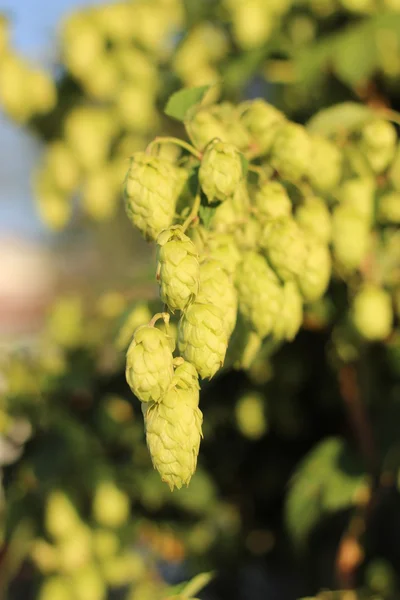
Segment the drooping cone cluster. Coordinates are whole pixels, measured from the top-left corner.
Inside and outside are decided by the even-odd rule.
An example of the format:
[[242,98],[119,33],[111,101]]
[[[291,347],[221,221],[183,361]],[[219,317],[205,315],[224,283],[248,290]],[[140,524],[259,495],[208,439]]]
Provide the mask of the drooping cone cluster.
[[[396,283],[395,266],[397,260],[395,227],[399,222],[400,178],[395,174],[400,156],[394,129],[388,123],[374,120],[355,127],[337,142],[334,131],[326,137],[288,120],[276,109],[260,99],[235,106],[229,103],[204,105],[188,111],[184,125],[195,148],[177,139],[177,144],[188,151],[176,155],[135,153],[125,185],[127,209],[134,224],[150,239],[157,239],[157,278],[165,310],[179,313],[172,336],[168,313],[154,316],[150,323],[135,330],[127,355],[127,381],[144,406],[147,439],[154,466],[172,489],[188,483],[195,469],[201,434],[201,414],[198,408],[199,390],[198,378],[211,379],[225,365],[247,370],[261,382],[258,364],[285,340],[292,341],[304,323],[324,325],[329,309],[321,300],[334,278],[352,282],[351,320],[360,340],[385,340],[391,332],[393,320],[391,290]],[[392,249],[390,262],[381,259],[389,243]],[[171,144],[171,138],[158,138],[150,145]],[[161,315],[165,324],[153,326]],[[382,236],[376,235],[376,227],[384,229]],[[382,281],[381,287],[364,281]]]

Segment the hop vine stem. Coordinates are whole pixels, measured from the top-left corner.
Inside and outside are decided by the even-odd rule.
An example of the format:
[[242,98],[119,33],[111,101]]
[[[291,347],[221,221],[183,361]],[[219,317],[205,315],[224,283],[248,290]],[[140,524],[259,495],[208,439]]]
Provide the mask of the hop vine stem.
[[184,141],[174,137],[156,137],[147,147],[146,151],[150,154],[152,149],[155,145],[168,144],[166,143],[174,144],[181,147],[186,150],[194,156],[199,160],[201,160],[202,154],[197,150],[190,144]]
[[200,190],[198,190],[191,210],[190,213],[184,222],[182,226],[183,231],[185,232],[190,225],[196,218],[198,214],[199,209],[201,200]]

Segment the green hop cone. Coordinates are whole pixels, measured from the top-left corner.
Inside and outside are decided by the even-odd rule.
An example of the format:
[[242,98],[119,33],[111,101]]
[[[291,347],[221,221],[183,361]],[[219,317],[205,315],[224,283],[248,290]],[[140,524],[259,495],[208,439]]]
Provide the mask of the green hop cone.
[[285,120],[284,115],[273,106],[261,99],[258,99],[253,101],[244,103],[241,121],[249,132],[253,148],[255,154],[260,155],[266,154],[270,150],[279,127]]
[[395,127],[390,123],[382,119],[377,119],[366,124],[361,131],[360,146],[366,157],[373,171],[378,174],[384,172],[389,165],[393,158],[395,153],[397,141],[397,136]]
[[237,226],[238,225],[246,220],[250,206],[250,201],[249,196],[245,182],[242,182],[236,189],[233,195],[215,208],[210,226],[213,231],[224,233],[234,231]]
[[299,206],[296,212],[296,221],[307,235],[312,235],[323,243],[329,243],[331,236],[331,215],[325,203],[321,198],[312,196],[305,198],[304,202]]
[[161,404],[152,403],[146,406],[144,413],[147,443],[153,464],[159,473],[163,481],[167,483],[172,491],[175,487],[179,489],[184,485],[188,485],[192,476],[196,470],[197,460],[202,432],[202,413],[198,407],[199,399],[199,385],[196,371],[193,366],[185,362],[177,368],[171,385]]
[[143,325],[136,330],[127,352],[126,363],[126,379],[133,393],[143,402],[150,402],[148,401],[160,402],[167,390],[172,380],[173,374],[173,358],[169,339],[163,332],[156,328],[149,325]]
[[385,224],[400,225],[400,192],[396,191],[392,191],[382,195],[379,199],[378,204],[378,218],[379,222]]
[[300,125],[295,123],[287,122],[280,127],[275,137],[273,145],[271,149],[271,163],[274,169],[276,169],[281,177],[292,182],[297,182],[304,177],[308,170],[310,162],[310,150],[311,148],[309,136],[305,128]]
[[125,206],[128,217],[146,238],[155,240],[161,231],[169,227],[173,220],[177,201],[182,183],[182,177],[178,169],[170,162],[142,152],[136,152],[133,157],[124,184]]
[[139,302],[125,311],[118,321],[117,326],[117,332],[115,338],[115,346],[119,351],[126,350],[133,336],[134,331],[141,325],[150,321],[152,314],[147,303],[143,302]]
[[347,180],[342,184],[337,193],[337,197],[341,204],[351,208],[363,219],[372,223],[374,211],[374,202],[375,184],[373,179],[369,177],[360,177]]
[[280,278],[285,281],[293,278],[299,275],[302,271],[306,255],[305,237],[304,233],[292,217],[284,217],[267,223],[263,230],[261,240],[261,247],[265,252],[268,260]]
[[60,490],[52,490],[47,499],[45,517],[45,523],[46,529],[50,536],[56,539],[63,539],[71,535],[71,534],[80,524],[80,519],[74,505],[65,493]]
[[282,306],[282,288],[278,278],[262,256],[253,251],[244,253],[242,261],[237,268],[236,277],[236,285],[238,290],[239,302],[239,310],[245,319],[256,333],[263,339],[273,331],[274,324]]
[[292,209],[292,204],[288,194],[284,186],[277,181],[265,181],[257,191],[255,195],[255,205],[257,210],[257,214],[261,220],[272,219],[291,215]]
[[254,218],[248,218],[244,223],[237,227],[234,233],[234,238],[238,246],[242,250],[254,250],[258,249],[260,239],[262,231],[262,226],[260,222]]
[[393,316],[392,303],[390,294],[383,289],[373,285],[368,284],[358,292],[354,299],[352,307],[352,319],[355,327],[361,336],[370,341],[375,341],[384,340],[390,333],[392,328]]
[[198,291],[199,281],[199,263],[197,250],[189,237],[185,235],[181,227],[174,226],[161,232],[157,239],[157,258],[158,262],[157,267],[157,276],[160,286],[160,292],[161,300],[167,305],[171,312],[178,310],[184,310],[188,304],[195,299]]
[[328,286],[331,276],[332,264],[330,253],[327,246],[315,238],[309,237],[306,242],[306,258],[303,269],[298,278],[298,283],[302,294],[306,302],[314,302],[323,296]]
[[283,285],[282,302],[281,309],[278,314],[273,328],[273,334],[275,339],[292,341],[300,329],[303,319],[303,300],[296,283],[292,281],[288,281]]
[[128,518],[130,510],[130,504],[129,497],[111,481],[103,481],[97,486],[93,501],[93,513],[97,523],[103,526],[112,528],[121,526]]
[[228,274],[233,274],[237,266],[241,259],[241,255],[236,242],[233,236],[228,234],[223,234],[211,232],[207,237],[204,248],[204,253],[206,257],[214,259],[220,262]]
[[268,426],[265,414],[265,398],[260,394],[256,392],[248,392],[241,396],[238,400],[235,407],[235,418],[237,426],[240,432],[246,437],[253,440],[259,440],[265,433]]
[[215,374],[223,365],[227,348],[227,339],[226,326],[224,316],[224,311],[217,307],[210,304],[196,303],[190,305],[180,319],[178,330],[178,349],[183,358],[193,364],[200,376],[204,379],[211,379]]
[[224,201],[229,197],[233,195],[237,187],[243,181],[243,171],[241,157],[240,153],[234,145],[216,140],[209,143],[204,152],[199,171],[199,182],[207,198],[210,203],[216,200]]
[[364,219],[360,218],[359,214],[351,207],[343,205],[339,205],[333,212],[332,223],[332,231],[333,253],[335,260],[339,267],[346,271],[351,272],[355,270],[360,266],[368,251],[370,243],[370,224]]
[[200,287],[197,301],[201,303],[214,305],[221,309],[224,314],[224,324],[227,336],[229,338],[236,324],[238,303],[237,292],[232,280],[223,268],[220,262],[211,259],[204,262],[200,265]]
[[343,158],[339,148],[330,141],[319,135],[314,135],[310,137],[310,161],[308,165],[307,174],[309,180],[312,186],[318,191],[322,193],[326,193],[336,188],[340,181],[342,174],[343,162]]
[[217,138],[225,142],[229,142],[229,133],[226,124],[221,121],[219,115],[214,112],[212,107],[202,107],[191,115],[185,122],[185,127],[189,137],[195,147],[202,151],[213,139]]

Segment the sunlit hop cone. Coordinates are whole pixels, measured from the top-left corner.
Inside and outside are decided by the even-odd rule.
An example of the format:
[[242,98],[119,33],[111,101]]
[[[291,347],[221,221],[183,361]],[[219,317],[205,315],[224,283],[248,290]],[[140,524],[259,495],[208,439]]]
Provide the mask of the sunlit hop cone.
[[338,199],[342,205],[351,208],[363,219],[369,222],[372,222],[374,215],[374,198],[376,186],[374,179],[367,177],[357,177],[345,181],[340,187],[337,193]]
[[307,176],[312,186],[319,192],[324,193],[331,191],[339,184],[342,174],[343,162],[343,158],[341,153],[337,146],[330,141],[321,136],[315,135],[310,137],[310,161],[307,170]]
[[262,155],[267,153],[271,147],[279,127],[285,120],[284,114],[262,99],[258,99],[239,106],[243,108],[241,120],[248,131],[251,139],[254,154]]
[[126,177],[124,186],[125,204],[128,217],[147,239],[156,239],[160,232],[170,226],[174,217],[176,204],[180,191],[180,180],[179,171],[171,162],[162,160],[157,157],[149,155],[143,152],[136,152],[131,160],[131,164]]
[[328,243],[331,238],[331,231],[332,227],[331,222],[331,215],[327,206],[323,199],[315,196],[311,196],[305,198],[303,203],[298,208],[296,212],[296,221],[306,233],[306,238],[310,235],[324,243]]
[[390,123],[382,119],[377,119],[366,124],[361,131],[361,136],[360,145],[371,167],[375,173],[382,173],[389,165],[394,156],[397,142],[397,136],[395,127]]
[[355,327],[362,337],[370,341],[375,341],[384,340],[391,333],[393,318],[393,313],[391,297],[387,291],[374,285],[365,285],[357,294],[354,299],[352,309],[352,317]]
[[73,532],[80,524],[80,518],[72,502],[64,492],[60,490],[52,490],[47,499],[45,518],[46,531],[55,539],[62,539],[70,536]]
[[273,330],[274,337],[278,340],[293,340],[301,326],[303,318],[303,300],[296,283],[292,281],[288,281],[283,285],[282,302],[281,309],[276,319]]
[[130,505],[129,497],[111,481],[102,481],[97,487],[95,493],[93,503],[93,513],[96,520],[100,525],[113,528],[121,526],[127,519],[129,515]]
[[215,232],[211,232],[206,238],[204,246],[204,254],[208,257],[219,261],[228,274],[233,274],[241,258],[241,254],[233,236],[232,235]]
[[266,224],[262,233],[261,246],[265,252],[270,263],[278,275],[283,280],[289,280],[299,275],[303,268],[306,256],[305,237],[304,233],[292,217],[284,217]]
[[178,349],[183,358],[193,364],[201,377],[211,379],[215,374],[223,365],[227,348],[227,339],[226,326],[224,322],[224,311],[217,307],[210,304],[196,303],[190,305],[180,320],[178,330]]
[[236,285],[238,290],[240,311],[254,331],[263,339],[272,332],[274,325],[282,306],[282,287],[277,276],[262,256],[254,252],[250,251],[243,255],[243,259],[237,268],[236,279]]
[[243,168],[240,153],[234,145],[217,140],[213,140],[206,148],[202,159],[199,171],[199,182],[210,203],[216,200],[222,201],[233,195],[237,187],[243,179]]
[[149,325],[143,325],[136,330],[127,352],[126,363],[126,379],[133,393],[143,402],[150,402],[148,401],[160,402],[168,388],[172,380],[173,374],[173,358],[170,343],[165,333],[156,328]]
[[255,195],[255,205],[257,210],[257,214],[262,220],[271,219],[287,216],[290,216],[292,211],[292,204],[288,194],[284,186],[277,181],[265,181],[257,191]]
[[146,405],[144,412],[146,431],[146,437],[153,464],[160,474],[163,481],[167,483],[172,491],[176,486],[179,490],[183,485],[188,485],[196,467],[201,436],[202,414],[198,407],[199,399],[199,384],[196,370],[190,363],[184,362],[176,370],[170,389],[163,399],[162,403]]
[[365,257],[368,251],[370,244],[370,224],[364,219],[351,207],[344,205],[340,205],[333,211],[332,224],[332,231],[333,253],[335,260],[340,267],[346,271],[351,272],[358,268]]
[[306,302],[312,302],[322,297],[326,290],[330,281],[332,264],[331,257],[328,247],[317,239],[310,236],[307,238],[306,245],[307,252],[303,270],[298,278],[299,287]]
[[392,191],[382,195],[378,201],[378,219],[380,223],[398,225],[400,224],[400,193],[396,191]]
[[181,227],[175,226],[160,233],[157,239],[158,250],[157,257],[158,261],[157,268],[157,279],[160,285],[160,291],[161,299],[173,313],[176,310],[184,310],[188,304],[195,300],[198,291],[199,283],[199,263],[197,250],[189,237],[185,235]]
[[310,154],[311,148],[309,136],[305,128],[298,124],[290,122],[287,122],[280,126],[273,143],[271,150],[271,164],[278,172],[281,178],[296,182],[303,178],[307,173],[310,161]]
[[223,268],[220,262],[212,259],[204,261],[200,266],[200,288],[196,301],[207,304],[211,304],[220,308],[224,313],[224,324],[228,338],[230,336],[236,324],[238,301],[237,292],[232,280]]

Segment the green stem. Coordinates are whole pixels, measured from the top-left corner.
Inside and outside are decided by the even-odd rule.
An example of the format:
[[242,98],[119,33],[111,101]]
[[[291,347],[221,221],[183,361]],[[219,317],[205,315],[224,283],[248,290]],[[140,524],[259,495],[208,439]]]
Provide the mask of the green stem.
[[248,167],[248,171],[254,172],[260,176],[264,174],[264,171],[262,167],[254,165],[249,165]]
[[177,145],[185,149],[198,159],[201,160],[201,153],[188,143],[183,140],[173,137],[156,137],[147,147],[147,152],[150,153],[154,145],[159,144],[169,143]]
[[182,226],[183,231],[185,232],[186,230],[197,216],[200,205],[201,198],[200,193],[200,191],[198,190],[191,210],[190,213],[184,222]]
[[166,312],[162,312],[160,313],[156,313],[152,318],[148,324],[149,327],[154,327],[155,323],[160,319],[164,319],[163,320],[166,325],[168,325],[170,317],[170,315]]

